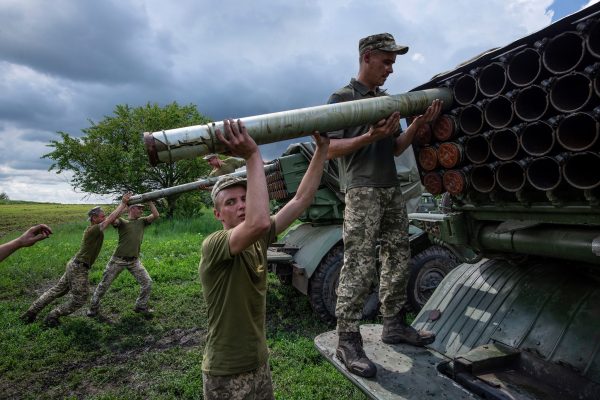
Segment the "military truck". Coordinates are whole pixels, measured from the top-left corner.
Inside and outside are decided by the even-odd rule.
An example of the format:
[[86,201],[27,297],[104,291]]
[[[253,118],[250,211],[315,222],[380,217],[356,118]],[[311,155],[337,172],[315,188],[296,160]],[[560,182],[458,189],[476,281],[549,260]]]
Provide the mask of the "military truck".
[[[336,160],[330,160],[326,166],[322,183],[312,204],[299,219],[301,223],[292,227],[268,252],[270,270],[276,274],[282,282],[290,284],[307,296],[316,315],[325,322],[335,322],[336,290],[343,259],[342,225],[343,221],[344,197],[339,188],[339,177]],[[411,224],[409,228],[411,253],[409,284],[407,290],[408,302],[414,311],[419,311],[447,273],[458,264],[463,255],[457,251],[453,245],[432,243],[424,230]],[[294,194],[315,150],[311,143],[292,144],[283,155],[277,159],[278,170],[267,175],[268,188],[275,209],[282,207]],[[415,160],[411,153],[396,158],[399,179],[409,210],[416,210],[421,203],[422,189]],[[367,319],[376,317],[379,307],[378,288],[374,285],[364,305],[363,316]]]
[[376,379],[364,379],[350,374],[335,356],[336,332],[327,332],[314,339],[319,351],[372,399],[470,398],[503,399],[600,399],[600,77],[600,3],[594,4],[516,42],[483,54],[431,79],[413,90],[448,87],[454,92],[454,105],[420,135],[414,148],[423,184],[431,194],[450,192],[452,203],[447,214],[420,214],[418,218],[434,244],[444,243],[459,248],[471,248],[479,259],[460,265],[449,272],[411,324],[417,329],[433,330],[437,340],[424,350],[402,345],[385,345],[380,341],[381,325],[361,325],[366,354],[379,366]]

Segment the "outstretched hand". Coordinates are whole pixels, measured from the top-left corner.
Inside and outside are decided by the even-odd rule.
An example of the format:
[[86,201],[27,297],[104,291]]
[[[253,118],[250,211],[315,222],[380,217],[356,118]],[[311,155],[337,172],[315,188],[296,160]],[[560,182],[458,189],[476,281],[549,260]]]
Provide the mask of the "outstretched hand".
[[53,233],[50,227],[44,224],[38,224],[30,228],[25,232],[18,238],[19,241],[23,247],[27,247],[31,246],[37,242],[47,238]]
[[432,103],[426,110],[424,114],[420,115],[414,119],[412,123],[417,124],[416,127],[422,126],[427,123],[431,123],[436,120],[439,116],[441,112],[443,103],[440,99],[435,99]]
[[225,135],[224,136],[218,128],[216,131],[216,135],[219,140],[224,143],[233,154],[248,160],[252,154],[258,151],[258,147],[254,140],[249,136],[246,128],[243,122],[238,119],[237,121],[231,120],[224,120]]

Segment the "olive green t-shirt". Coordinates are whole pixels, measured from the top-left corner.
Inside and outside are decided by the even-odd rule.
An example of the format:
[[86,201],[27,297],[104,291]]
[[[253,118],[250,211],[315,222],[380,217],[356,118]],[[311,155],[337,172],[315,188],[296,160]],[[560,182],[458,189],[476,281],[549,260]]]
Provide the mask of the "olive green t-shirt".
[[202,370],[211,375],[219,376],[236,374],[251,371],[263,365],[268,359],[265,328],[267,277],[267,246],[276,240],[275,222],[272,217],[270,231],[259,240],[239,254],[232,256],[229,249],[229,241],[231,230],[220,230],[208,236],[202,244],[202,257],[199,268],[199,272],[204,298],[207,304],[208,324],[208,334],[202,366]]
[[[338,158],[340,174],[340,188],[343,193],[354,187],[393,187],[398,184],[398,180],[394,157],[395,138],[400,134],[400,128],[396,135],[389,136],[361,148],[350,154]],[[349,84],[332,94],[328,100],[328,104],[378,97],[388,95],[377,88],[374,92],[353,78]],[[363,125],[333,132],[329,132],[329,137],[333,139],[350,138],[357,137],[369,131],[370,125]]]
[[215,169],[210,172],[209,177],[213,177],[233,173],[236,169],[241,167],[246,164],[245,160],[239,158],[232,157],[222,160],[223,165],[220,167]]
[[74,259],[87,264],[91,267],[97,258],[103,245],[104,233],[100,228],[100,224],[95,224],[87,227],[84,232],[80,248]]
[[113,255],[120,257],[139,257],[139,255],[145,227],[151,224],[149,217],[143,217],[133,220],[127,220],[120,218],[113,223],[113,226],[118,230],[119,236],[118,245]]

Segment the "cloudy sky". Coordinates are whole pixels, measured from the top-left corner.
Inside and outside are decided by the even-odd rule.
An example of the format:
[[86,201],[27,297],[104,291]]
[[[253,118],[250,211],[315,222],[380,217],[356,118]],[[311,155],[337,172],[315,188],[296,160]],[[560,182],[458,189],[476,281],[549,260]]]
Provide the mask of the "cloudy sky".
[[[79,137],[82,129],[112,113],[116,104],[143,105],[149,102],[162,105],[172,102],[197,105],[201,113],[215,120],[255,115],[324,104],[332,91],[346,84],[357,73],[357,43],[360,38],[372,33],[391,32],[398,42],[411,46],[409,53],[397,59],[395,71],[386,84],[389,94],[404,92],[427,81],[433,76],[489,48],[502,46],[599,0],[426,0],[307,0],[285,1],[270,0],[240,1],[181,0],[169,2],[161,0],[115,0],[93,1],[65,0],[0,0],[0,190],[14,200],[48,201],[66,203],[94,203],[101,199],[74,191],[68,182],[68,174],[49,173],[50,160],[39,158],[50,150],[47,145],[61,130]],[[279,154],[279,148],[263,147],[263,158],[272,158]]]

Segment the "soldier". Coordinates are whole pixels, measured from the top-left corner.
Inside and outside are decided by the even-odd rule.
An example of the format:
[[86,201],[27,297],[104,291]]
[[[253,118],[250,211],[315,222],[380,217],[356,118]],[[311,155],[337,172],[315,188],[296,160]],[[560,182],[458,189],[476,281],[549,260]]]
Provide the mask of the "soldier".
[[48,238],[52,232],[51,228],[44,224],[39,224],[31,227],[20,236],[19,237],[8,242],[0,245],[0,261],[2,261],[18,249],[31,246],[41,240]]
[[144,205],[140,204],[130,205],[128,211],[128,220],[120,218],[114,221],[113,226],[118,230],[119,238],[117,247],[105,269],[101,280],[93,294],[91,304],[86,314],[90,317],[98,317],[101,297],[105,294],[112,282],[124,269],[128,269],[141,286],[141,291],[136,301],[134,311],[150,318],[153,311],[148,306],[152,283],[151,278],[139,259],[140,250],[143,237],[144,229],[159,217],[159,213],[152,201],[148,203],[151,213],[148,217],[141,217]]
[[234,157],[230,157],[222,160],[215,154],[210,154],[204,157],[204,158],[213,168],[208,177],[214,177],[232,173],[238,168],[246,165],[246,160]]
[[21,317],[24,322],[31,323],[36,319],[38,313],[47,305],[56,299],[65,295],[70,291],[72,296],[70,300],[50,311],[44,322],[46,326],[56,326],[60,323],[58,317],[70,314],[82,307],[88,299],[88,272],[95,261],[102,247],[104,236],[104,231],[125,209],[132,193],[126,193],[118,207],[107,217],[99,206],[91,209],[88,213],[90,224],[84,232],[80,248],[76,255],[67,263],[66,270],[59,282],[39,297]]
[[[336,306],[337,330],[339,340],[336,355],[352,373],[370,378],[376,374],[376,367],[366,356],[363,349],[359,327],[364,301],[377,276],[375,253],[378,238],[381,244],[379,257],[381,262],[379,298],[384,321],[382,339],[386,343],[408,343],[420,346],[430,343],[435,339],[431,332],[418,332],[405,322],[406,291],[410,253],[408,237],[408,221],[405,203],[398,180],[394,157],[401,154],[411,143],[415,133],[420,126],[435,119],[441,110],[441,102],[436,99],[423,115],[416,118],[403,134],[398,123],[401,115],[397,112],[371,126],[359,126],[330,133],[331,141],[328,158],[340,158],[341,189],[345,194],[345,208],[343,234],[344,248],[344,264],[340,274]],[[387,95],[380,87],[392,72],[396,56],[407,52],[409,47],[397,45],[391,33],[385,33],[365,37],[359,41],[360,64],[357,78],[331,95],[328,104]]]
[[247,179],[229,176],[221,178],[214,186],[211,192],[215,217],[223,224],[223,229],[208,236],[202,244],[202,257],[199,270],[208,316],[208,331],[202,367],[204,399],[274,399],[268,359],[265,326],[266,311],[267,269],[266,253],[268,245],[276,240],[276,235],[286,229],[310,204],[319,185],[327,153],[328,139],[315,133],[317,148],[306,173],[293,199],[289,202],[273,217],[269,217],[269,198],[263,164],[258,146],[248,134],[242,122],[224,121],[225,139],[217,129],[217,137],[234,153],[247,160]]

